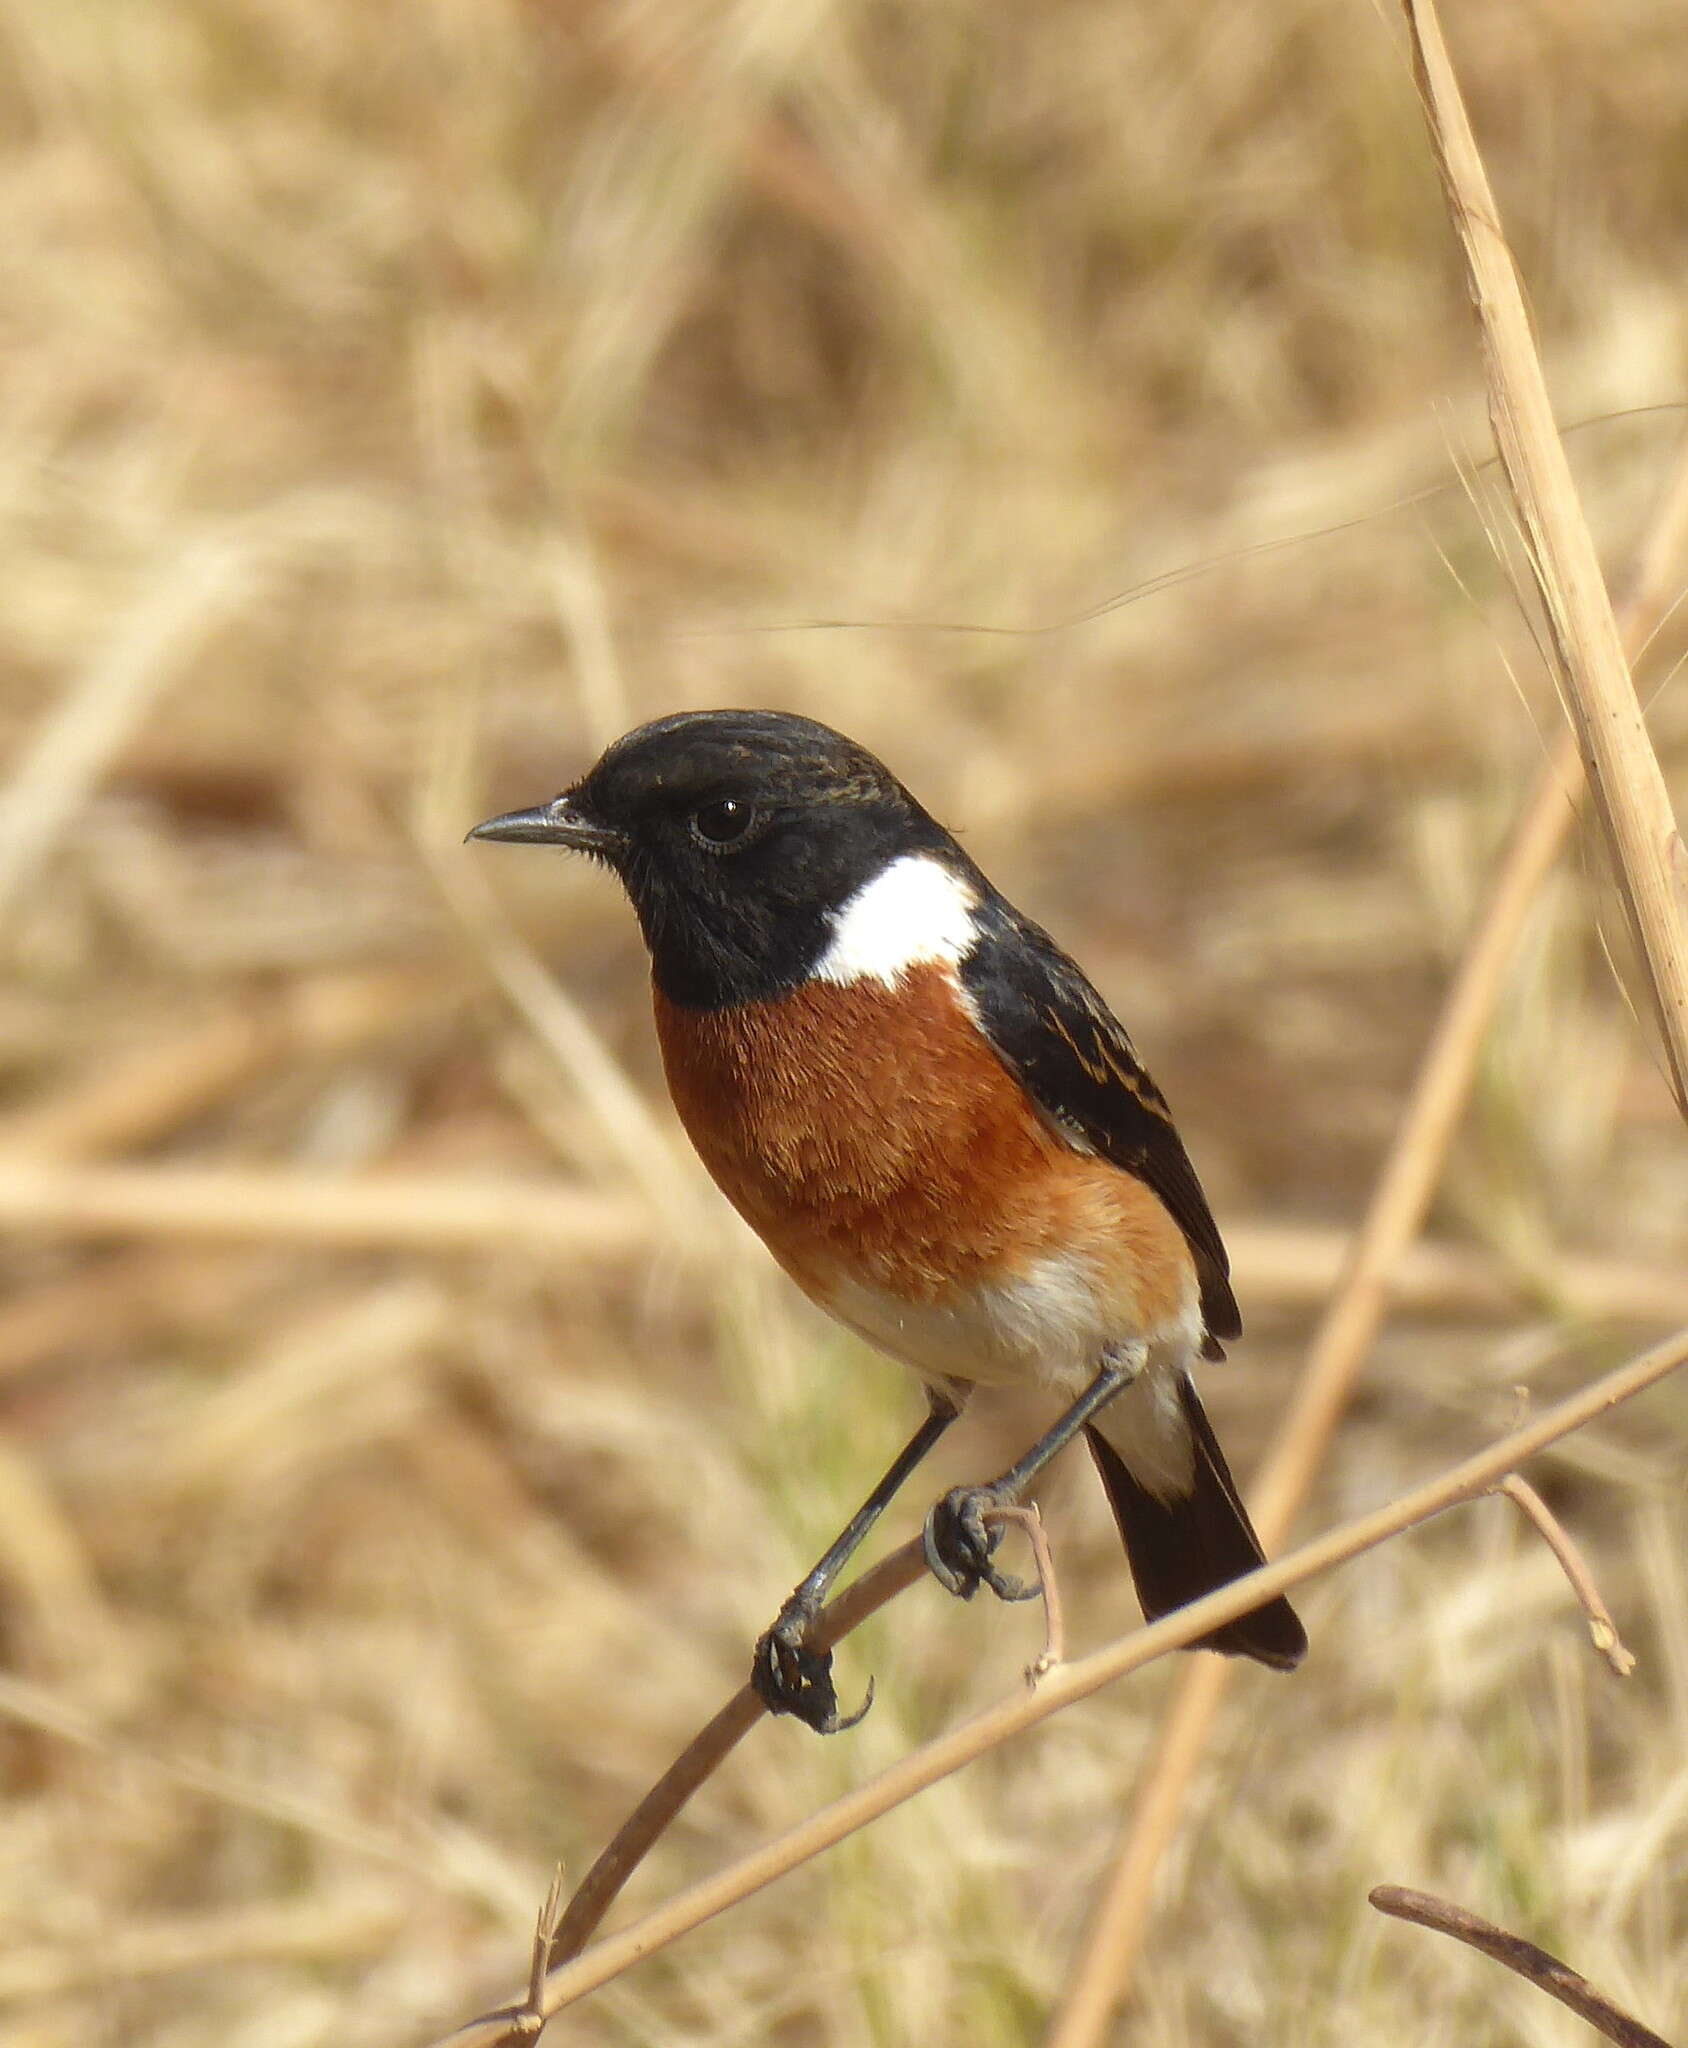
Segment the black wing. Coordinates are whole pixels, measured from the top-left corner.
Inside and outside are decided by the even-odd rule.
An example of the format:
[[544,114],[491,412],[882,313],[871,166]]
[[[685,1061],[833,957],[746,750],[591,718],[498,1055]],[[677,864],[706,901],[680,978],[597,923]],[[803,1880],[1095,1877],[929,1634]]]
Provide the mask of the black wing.
[[992,892],[976,913],[982,937],[961,965],[962,983],[995,1050],[1055,1127],[1075,1143],[1139,1178],[1159,1197],[1181,1229],[1195,1260],[1205,1327],[1213,1340],[1235,1338],[1242,1322],[1229,1281],[1229,1261],[1206,1199],[1163,1096],[1141,1064],[1125,1031],[1083,974],[1044,931]]

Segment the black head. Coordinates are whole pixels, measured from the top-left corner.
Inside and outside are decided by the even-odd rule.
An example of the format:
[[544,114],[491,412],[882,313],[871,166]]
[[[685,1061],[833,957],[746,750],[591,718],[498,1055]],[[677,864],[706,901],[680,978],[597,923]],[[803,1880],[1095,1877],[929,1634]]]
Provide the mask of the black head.
[[895,857],[924,851],[968,867],[956,844],[876,758],[832,728],[791,714],[724,710],[678,714],[638,728],[613,744],[587,776],[547,805],[488,820],[468,836],[558,846],[586,852],[616,870],[632,901],[652,957],[655,982],[667,998],[688,1007],[715,1008],[771,996],[802,982],[831,942],[830,916]]

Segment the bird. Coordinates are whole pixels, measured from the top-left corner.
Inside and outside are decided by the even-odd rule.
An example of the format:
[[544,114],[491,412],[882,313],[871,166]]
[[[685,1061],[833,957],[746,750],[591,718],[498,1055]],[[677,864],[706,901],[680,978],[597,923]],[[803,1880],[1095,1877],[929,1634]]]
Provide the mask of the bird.
[[[1151,1621],[1261,1566],[1265,1557],[1196,1390],[1194,1371],[1242,1333],[1224,1243],[1168,1106],[1113,1012],[1069,955],[993,885],[956,840],[873,753],[829,726],[789,712],[720,709],[678,712],[630,730],[560,796],[477,824],[469,838],[575,850],[610,868],[628,895],[649,953],[655,1026],[666,1080],[679,1119],[713,1180],[798,1288],[832,1317],[919,1375],[928,1403],[924,1421],[755,1646],[751,1677],[765,1705],[828,1734],[860,1718],[840,1714],[829,1654],[808,1640],[829,1588],[885,1507],[979,1387],[1030,1387],[1063,1404],[1058,1420],[1010,1469],[985,1485],[953,1488],[926,1517],[925,1556],[943,1586],[968,1598],[983,1584],[1005,1600],[1035,1593],[995,1565],[1001,1517],[1051,1459],[1082,1432],[1101,1476],[1145,1617]],[[1281,1595],[1216,1628],[1192,1645],[1292,1670],[1308,1647],[1300,1619]]]

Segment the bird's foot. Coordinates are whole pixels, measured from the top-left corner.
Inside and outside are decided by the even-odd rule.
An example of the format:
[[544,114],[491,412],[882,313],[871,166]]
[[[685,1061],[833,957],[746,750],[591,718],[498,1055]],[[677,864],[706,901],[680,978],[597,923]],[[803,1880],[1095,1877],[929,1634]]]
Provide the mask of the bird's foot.
[[807,1638],[819,1608],[795,1599],[787,1602],[771,1628],[756,1642],[750,1680],[769,1714],[794,1716],[819,1734],[833,1734],[857,1726],[872,1705],[874,1693],[871,1677],[862,1704],[854,1713],[841,1717],[832,1676],[832,1652],[811,1647]]
[[1000,1571],[991,1560],[1003,1537],[1003,1527],[989,1525],[990,1513],[1010,1503],[995,1486],[954,1488],[933,1506],[924,1526],[923,1543],[928,1568],[946,1590],[963,1599],[971,1599],[981,1583],[1004,1601],[1021,1601],[1037,1597],[1041,1588]]

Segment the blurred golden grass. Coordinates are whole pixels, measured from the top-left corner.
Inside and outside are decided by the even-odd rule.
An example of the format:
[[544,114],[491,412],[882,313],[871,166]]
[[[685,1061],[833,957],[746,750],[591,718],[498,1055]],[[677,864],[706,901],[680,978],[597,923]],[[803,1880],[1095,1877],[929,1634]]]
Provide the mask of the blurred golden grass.
[[[917,1747],[889,1769],[583,1952],[583,1944],[640,1863],[703,1783],[761,1719],[762,1709],[750,1680],[711,1718],[641,1802],[566,1904],[559,1872],[537,1920],[526,1993],[454,2031],[435,2048],[506,2048],[542,2030],[545,2020],[897,1809],[904,1803],[1052,1716],[1247,1612],[1252,1599],[1292,1591],[1448,1511],[1497,1494],[1512,1499],[1555,1556],[1587,1620],[1592,1642],[1620,1678],[1635,1668],[1575,1541],[1516,1468],[1615,1407],[1655,1386],[1688,1362],[1688,1329],[1592,1382],[1563,1402],[1367,1514],[1344,1522],[1284,1556],[1076,1659],[1068,1654],[1053,1558],[1037,1507],[1015,1505],[996,1512],[1025,1532],[1042,1590],[1044,1642],[1018,1685],[990,1707]],[[924,1542],[917,1535],[861,1576],[820,1617],[811,1646],[828,1650],[862,1620],[925,1577]],[[1630,2040],[1614,2032],[1625,2048],[1667,2048],[1656,2035]],[[1099,2038],[1109,2013],[1093,2014],[1091,2034]]]
[[[655,1093],[636,939],[603,878],[537,859],[488,876],[454,842],[485,809],[559,787],[621,723],[682,704],[773,702],[833,719],[881,750],[1115,997],[1177,1105],[1224,1227],[1265,1250],[1243,1300],[1251,1337],[1212,1391],[1243,1465],[1288,1389],[1312,1304],[1273,1274],[1352,1220],[1496,844],[1560,715],[1503,575],[1465,310],[1394,24],[1330,0],[1218,20],[1174,5],[795,9],[149,0],[1,6],[0,523],[9,574],[0,637],[3,1181],[150,1171],[133,1189],[292,1187],[298,1225],[223,1245],[147,1216],[17,1232],[0,1309],[0,2039],[402,2045],[480,2006],[516,1972],[552,1859],[580,1867],[707,1707],[908,1410],[905,1383],[807,1315],[702,1188]],[[1316,1655],[1296,1681],[1240,1687],[1175,1864],[1132,2040],[1402,2042],[1509,2027],[1533,2043],[1578,2036],[1479,1962],[1385,1940],[1364,1903],[1381,1878],[1442,1889],[1560,1951],[1668,2035],[1687,2023],[1688,1614],[1681,1389],[1667,1388],[1536,1473],[1586,1543],[1641,1670],[1620,1692],[1588,1654],[1555,1572],[1495,1506],[1366,1561],[1311,1601]],[[1520,1381],[1546,1400],[1663,1323],[1688,1250],[1688,1177],[1668,1096],[1601,952],[1616,919],[1596,848],[1541,904],[1436,1221],[1450,1260],[1521,1282],[1501,1325],[1458,1287],[1412,1297],[1394,1321],[1326,1479],[1321,1513],[1370,1503],[1504,1418]],[[1164,1675],[1084,1706],[608,1992],[583,2024],[625,2042],[1026,2040],[1052,2003],[1167,1687]],[[1461,71],[1535,300],[1560,418],[1599,416],[1570,446],[1609,563],[1633,543],[1680,427],[1685,331],[1688,22],[1655,0],[1588,8],[1481,0],[1455,22]],[[1001,1689],[1038,1625],[914,1595],[861,1649],[881,1703],[847,1742],[769,1729],[665,1849],[664,1879],[706,1869]],[[324,1241],[366,1170],[423,1189],[547,1187],[595,1229],[626,1219],[638,1256],[553,1259],[523,1231],[452,1248]],[[1103,1513],[1077,1470],[1047,1500],[1078,1642],[1131,1612]],[[1642,675],[1680,808],[1686,738],[1674,617]],[[987,1466],[1024,1416],[976,1423],[932,1483]],[[1097,603],[1193,563],[1204,572],[1136,604]],[[882,622],[852,630],[748,631],[819,618]],[[922,620],[1056,631],[938,633]]]

